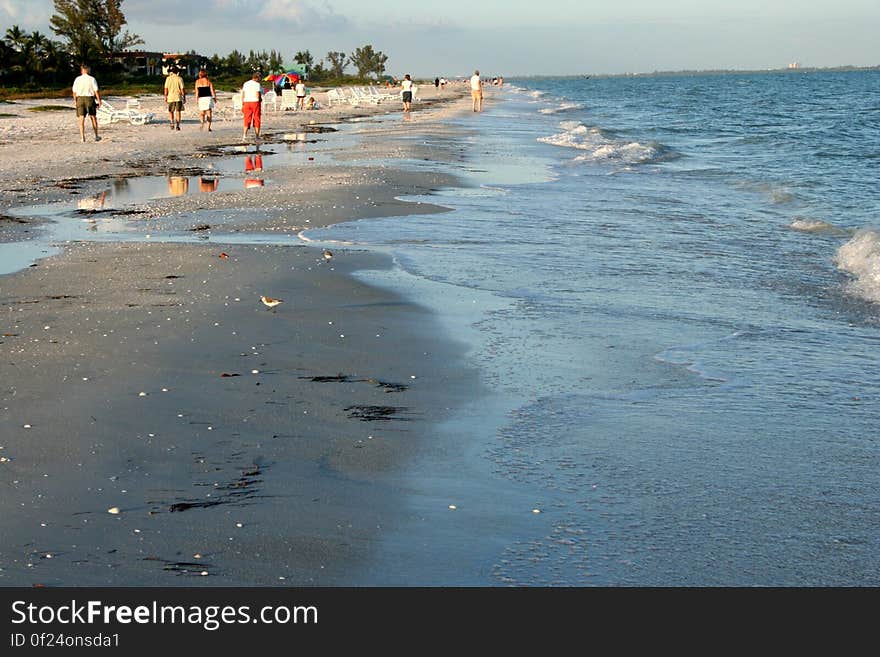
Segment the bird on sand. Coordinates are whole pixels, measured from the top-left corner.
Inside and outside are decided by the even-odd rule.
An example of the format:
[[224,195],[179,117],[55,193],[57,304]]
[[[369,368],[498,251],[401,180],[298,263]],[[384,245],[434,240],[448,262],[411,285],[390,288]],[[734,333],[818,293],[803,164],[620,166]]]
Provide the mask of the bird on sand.
[[323,258],[328,261],[332,259],[333,258],[333,254],[330,250],[326,249],[323,252]]
[[284,302],[282,301],[284,300],[268,297],[262,294],[260,298],[264,305],[271,309]]

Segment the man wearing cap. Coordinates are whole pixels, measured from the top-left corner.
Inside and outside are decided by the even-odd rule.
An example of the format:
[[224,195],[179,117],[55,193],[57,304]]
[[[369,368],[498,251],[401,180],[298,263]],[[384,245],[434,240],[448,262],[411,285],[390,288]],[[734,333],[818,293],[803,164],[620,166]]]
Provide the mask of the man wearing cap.
[[168,105],[170,124],[171,129],[179,131],[180,127],[181,113],[183,109],[185,101],[185,88],[177,66],[172,66],[170,72],[165,81],[164,90],[165,101]]

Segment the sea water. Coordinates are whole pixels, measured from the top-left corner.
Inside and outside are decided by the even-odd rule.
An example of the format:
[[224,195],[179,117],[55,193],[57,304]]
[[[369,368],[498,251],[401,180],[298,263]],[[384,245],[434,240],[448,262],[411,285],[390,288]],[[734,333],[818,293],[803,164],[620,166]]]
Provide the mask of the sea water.
[[598,78],[531,78],[494,90],[485,112],[458,118],[459,136],[412,136],[455,156],[444,168],[462,176],[464,187],[442,190],[426,199],[453,209],[447,214],[360,221],[308,233],[312,239],[366,245],[392,252],[401,267],[385,280],[430,306],[471,346],[467,357],[492,392],[447,425],[459,455],[415,464],[409,488],[419,520],[397,532],[428,560],[395,580],[387,567],[374,579],[389,582],[603,585],[880,585],[880,373],[880,186],[880,72],[866,71]]

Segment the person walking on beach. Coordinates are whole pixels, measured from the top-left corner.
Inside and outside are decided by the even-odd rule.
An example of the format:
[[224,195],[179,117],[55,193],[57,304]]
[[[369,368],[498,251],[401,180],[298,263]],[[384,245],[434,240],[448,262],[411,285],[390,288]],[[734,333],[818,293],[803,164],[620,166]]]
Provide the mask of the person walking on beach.
[[482,83],[479,70],[475,70],[474,74],[470,79],[470,84],[473,108],[473,112],[482,112],[483,95],[482,90]]
[[179,70],[176,66],[172,66],[168,75],[165,81],[164,90],[165,101],[168,106],[170,125],[171,129],[179,131],[180,127],[181,113],[184,107],[185,99],[185,90],[183,81],[179,74]]
[[86,114],[90,117],[95,136],[95,141],[100,141],[96,112],[101,103],[100,95],[97,82],[90,74],[90,69],[88,65],[82,64],[80,68],[80,74],[75,80],[72,87],[72,91],[75,104],[81,138],[81,142],[85,143],[85,120]]
[[246,141],[248,130],[253,126],[257,141],[260,138],[261,118],[262,89],[259,82],[260,78],[259,72],[254,72],[251,79],[244,83],[241,92],[244,129],[242,137],[242,141]]
[[216,93],[212,83],[207,76],[207,70],[203,68],[199,72],[195,84],[195,94],[198,104],[200,123],[200,130],[204,129],[204,126],[207,121],[208,132],[212,131],[211,125],[212,121],[212,111],[216,98]]
[[296,105],[298,110],[304,110],[305,108],[306,87],[304,83],[302,78],[299,78],[295,86],[296,101]]
[[409,74],[406,74],[401,84],[402,91],[401,92],[403,104],[403,110],[405,113],[411,111],[411,106],[413,95],[413,83]]

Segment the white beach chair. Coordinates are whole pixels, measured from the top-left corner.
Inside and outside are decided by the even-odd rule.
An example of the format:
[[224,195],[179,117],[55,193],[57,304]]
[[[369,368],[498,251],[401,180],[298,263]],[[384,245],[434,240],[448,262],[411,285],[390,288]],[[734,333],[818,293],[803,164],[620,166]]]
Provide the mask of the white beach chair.
[[354,91],[353,87],[343,87],[340,91],[344,100],[352,106],[358,106],[360,102],[357,95]]
[[376,99],[376,103],[395,98],[394,94],[389,94],[380,92],[379,89],[372,85],[365,88],[370,96]]
[[139,99],[135,98],[130,98],[126,100],[126,110],[132,110],[141,111],[141,105]]
[[243,117],[243,104],[242,97],[240,93],[235,93],[232,97],[232,118],[236,118],[239,115]]
[[327,93],[327,101],[328,107],[334,107],[332,106],[346,103],[344,98],[338,89],[330,89]]
[[361,102],[373,104],[379,104],[382,99],[375,95],[370,92],[368,87],[355,87],[353,88],[358,99]]
[[[269,110],[270,107],[273,111],[278,111],[278,99],[277,94],[273,89],[263,94],[262,104],[263,102],[263,109]],[[283,110],[283,104],[282,107]]]
[[297,102],[295,91],[294,89],[282,89],[281,110],[296,109],[296,100]]
[[105,125],[122,121],[126,121],[134,125],[143,125],[152,121],[154,117],[154,113],[142,112],[134,109],[118,110],[112,106],[109,102],[102,100],[101,104],[96,111],[97,119],[99,124]]

